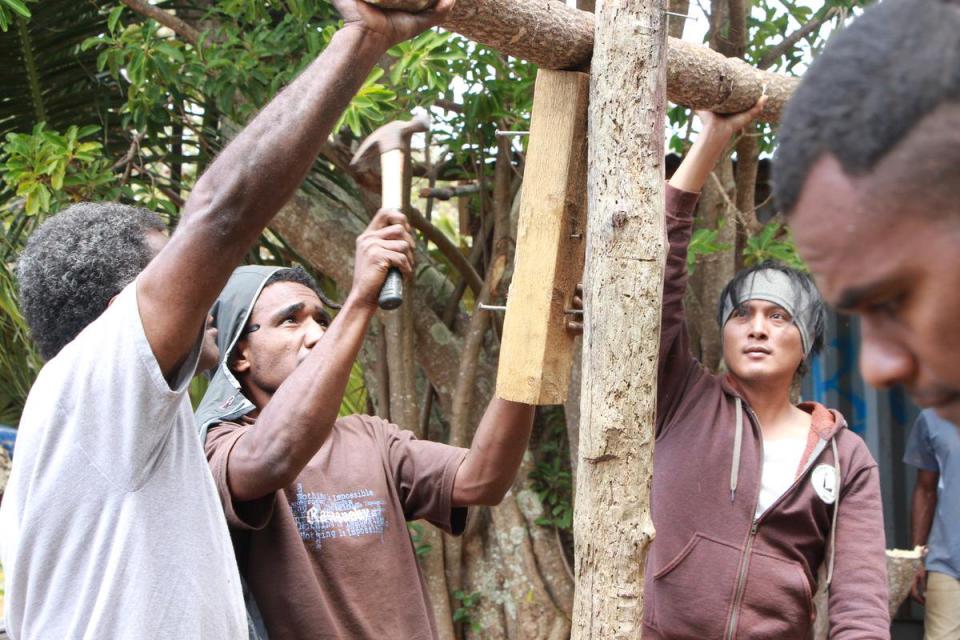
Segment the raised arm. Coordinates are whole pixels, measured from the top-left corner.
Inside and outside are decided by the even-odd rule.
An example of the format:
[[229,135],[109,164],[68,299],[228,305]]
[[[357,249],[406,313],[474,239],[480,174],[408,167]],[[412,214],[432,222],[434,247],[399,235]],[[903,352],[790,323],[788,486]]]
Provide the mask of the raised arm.
[[750,111],[724,117],[710,112],[696,112],[703,124],[703,129],[668,183],[666,191],[666,220],[668,249],[663,290],[660,347],[658,366],[658,395],[657,428],[658,433],[680,398],[688,376],[696,364],[691,355],[683,303],[688,279],[686,266],[688,245],[693,231],[693,211],[700,192],[723,153],[731,137],[759,114],[766,99],[762,98]]
[[333,0],[346,22],[319,58],[273,100],[234,139],[198,181],[186,203],[180,225],[160,254],[152,261],[138,279],[138,303],[146,335],[165,377],[180,367],[194,345],[211,306],[234,269],[267,224],[300,185],[339,116],[387,48],[438,23],[453,5],[453,0],[441,0],[433,10],[415,14],[377,9],[359,0]]

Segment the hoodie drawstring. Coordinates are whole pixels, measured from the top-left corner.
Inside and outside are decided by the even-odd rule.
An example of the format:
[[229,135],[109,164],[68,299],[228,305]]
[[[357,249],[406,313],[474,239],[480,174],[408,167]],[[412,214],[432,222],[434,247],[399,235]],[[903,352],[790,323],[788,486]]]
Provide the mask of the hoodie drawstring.
[[833,577],[835,556],[835,549],[837,522],[842,484],[838,450],[836,442],[836,436],[831,438],[831,442],[834,459],[834,465],[836,477],[836,496],[834,501],[829,544],[830,550],[827,569],[826,586],[829,589]]
[[734,437],[733,454],[730,477],[730,496],[731,504],[735,499],[735,495],[737,487],[742,446],[743,416],[742,400],[737,396],[735,399],[736,407],[736,425]]
[[[829,541],[829,553],[827,565],[826,587],[829,589],[834,573],[837,524],[842,483],[838,448],[835,434],[830,440],[834,459],[834,467],[836,478],[836,494],[831,522],[831,527]],[[742,400],[736,396],[736,423],[732,456],[732,462],[730,474],[730,500],[734,503],[737,488],[742,447],[743,415]]]

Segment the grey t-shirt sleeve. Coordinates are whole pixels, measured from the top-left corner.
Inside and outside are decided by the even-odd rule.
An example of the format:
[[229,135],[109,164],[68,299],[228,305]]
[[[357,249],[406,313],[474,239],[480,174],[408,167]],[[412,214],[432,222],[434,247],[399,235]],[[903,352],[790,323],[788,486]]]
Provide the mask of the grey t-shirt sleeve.
[[99,318],[85,328],[57,357],[60,373],[59,412],[66,417],[75,433],[73,442],[103,476],[122,490],[136,491],[150,478],[163,454],[163,445],[181,413],[189,417],[188,389],[199,358],[201,333],[193,350],[174,378],[172,388],[163,375],[144,332],[137,301],[136,282],[127,286]]
[[907,443],[903,461],[922,470],[940,472],[939,465],[935,452],[930,443],[930,421],[926,410],[919,415],[912,429]]
[[467,508],[463,507],[456,508],[452,506],[452,495],[456,473],[469,450],[440,443],[417,439],[410,431],[402,430],[395,425],[381,421],[385,437],[385,454],[394,479],[406,520],[424,519],[447,532],[456,535],[462,533],[466,523]]

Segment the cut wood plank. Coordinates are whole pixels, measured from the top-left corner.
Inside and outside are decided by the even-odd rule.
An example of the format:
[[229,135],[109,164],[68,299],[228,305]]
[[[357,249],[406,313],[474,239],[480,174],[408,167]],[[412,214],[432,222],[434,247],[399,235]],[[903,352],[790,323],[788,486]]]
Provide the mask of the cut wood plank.
[[566,329],[571,300],[582,273],[585,248],[587,131],[586,121],[590,76],[578,72],[539,70],[536,81],[518,227],[515,267],[508,297],[498,371],[497,396],[503,399],[539,405],[562,404],[566,399],[572,363],[573,338]]

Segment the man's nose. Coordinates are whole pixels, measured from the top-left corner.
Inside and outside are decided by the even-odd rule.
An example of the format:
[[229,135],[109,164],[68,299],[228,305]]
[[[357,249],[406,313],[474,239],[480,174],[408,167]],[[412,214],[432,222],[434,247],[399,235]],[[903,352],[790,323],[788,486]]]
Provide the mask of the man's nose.
[[749,332],[749,337],[766,337],[768,333],[767,328],[767,319],[763,313],[755,313],[750,317]]
[[868,328],[864,322],[862,332],[862,340],[860,358],[861,375],[871,385],[877,388],[884,389],[899,384],[909,382],[916,374],[916,362],[910,351],[903,345],[893,340],[877,334]]
[[326,330],[324,326],[311,318],[306,329],[305,340],[305,347],[312,349],[322,337]]

